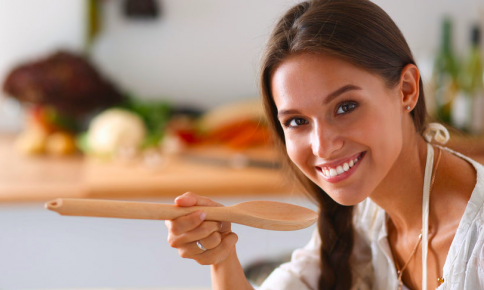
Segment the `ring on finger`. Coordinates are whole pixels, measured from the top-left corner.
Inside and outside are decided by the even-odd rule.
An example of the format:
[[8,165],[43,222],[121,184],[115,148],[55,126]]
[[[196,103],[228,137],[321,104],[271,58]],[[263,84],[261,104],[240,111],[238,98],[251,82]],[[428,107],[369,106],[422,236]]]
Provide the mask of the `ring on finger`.
[[196,243],[197,247],[203,251],[204,251],[208,250],[201,244],[200,240],[196,241]]

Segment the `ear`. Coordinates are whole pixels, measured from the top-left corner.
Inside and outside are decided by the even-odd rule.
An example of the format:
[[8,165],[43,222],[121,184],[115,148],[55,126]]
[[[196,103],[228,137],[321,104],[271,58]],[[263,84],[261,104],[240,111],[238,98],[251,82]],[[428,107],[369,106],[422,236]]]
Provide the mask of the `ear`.
[[[409,112],[413,110],[417,103],[419,96],[419,92],[420,88],[419,86],[420,74],[418,68],[413,64],[408,64],[402,69],[399,88],[401,97],[401,103],[404,111]],[[409,110],[406,109],[407,106],[411,106]]]

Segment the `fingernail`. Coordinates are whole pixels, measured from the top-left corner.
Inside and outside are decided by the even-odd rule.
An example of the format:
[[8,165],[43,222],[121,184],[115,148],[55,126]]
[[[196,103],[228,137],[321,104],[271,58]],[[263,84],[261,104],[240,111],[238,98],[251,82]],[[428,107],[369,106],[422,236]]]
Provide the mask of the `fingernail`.
[[181,197],[176,197],[174,201],[176,204],[176,201]]
[[203,220],[205,220],[207,214],[204,212],[203,211],[200,215],[200,219]]

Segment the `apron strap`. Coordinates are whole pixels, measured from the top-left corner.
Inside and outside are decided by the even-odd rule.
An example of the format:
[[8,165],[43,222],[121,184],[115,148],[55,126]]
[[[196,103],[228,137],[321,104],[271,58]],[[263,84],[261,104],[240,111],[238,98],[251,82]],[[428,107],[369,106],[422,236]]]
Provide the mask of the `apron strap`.
[[[429,220],[429,202],[431,179],[433,167],[434,153],[433,146],[427,143],[427,157],[424,180],[422,211],[422,244],[422,290],[427,290],[427,272],[428,242]],[[438,123],[429,123],[426,128],[423,135],[427,142],[431,142],[432,139],[439,143],[444,144],[450,139],[450,135],[447,129],[442,125]]]
[[427,156],[425,172],[424,181],[423,193],[422,214],[422,290],[427,290],[427,268],[428,246],[429,219],[429,204],[430,186],[433,166],[434,152],[433,148],[431,144],[427,143]]

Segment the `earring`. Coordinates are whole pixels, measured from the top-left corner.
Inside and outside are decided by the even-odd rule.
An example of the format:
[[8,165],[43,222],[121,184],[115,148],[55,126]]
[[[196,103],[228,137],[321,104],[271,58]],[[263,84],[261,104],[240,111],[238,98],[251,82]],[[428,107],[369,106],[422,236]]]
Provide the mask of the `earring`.
[[406,109],[409,110],[412,108],[410,106],[406,106]]

